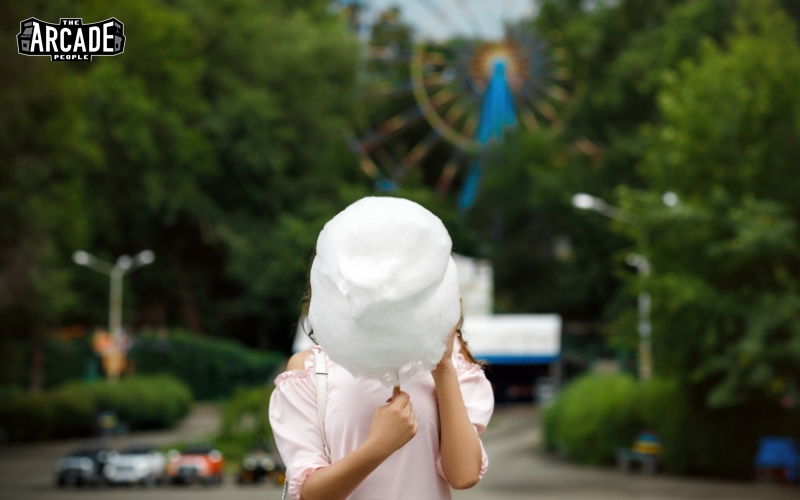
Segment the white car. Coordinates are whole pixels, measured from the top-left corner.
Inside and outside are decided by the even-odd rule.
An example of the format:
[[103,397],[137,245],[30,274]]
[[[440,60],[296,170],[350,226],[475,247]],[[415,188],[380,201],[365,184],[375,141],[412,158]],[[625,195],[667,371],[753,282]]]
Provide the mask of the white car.
[[108,458],[108,462],[104,468],[103,473],[108,482],[114,484],[126,484],[139,483],[145,486],[153,486],[164,481],[166,460],[163,454],[153,447],[149,446],[132,446],[118,453],[112,452]]

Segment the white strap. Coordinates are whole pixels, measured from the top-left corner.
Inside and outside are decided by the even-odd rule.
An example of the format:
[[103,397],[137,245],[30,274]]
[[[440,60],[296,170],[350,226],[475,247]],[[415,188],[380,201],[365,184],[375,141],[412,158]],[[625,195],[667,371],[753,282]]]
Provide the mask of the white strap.
[[[331,461],[330,453],[328,447],[325,431],[325,417],[327,398],[327,368],[324,354],[318,349],[313,349],[315,357],[316,373],[317,400],[318,414],[322,434],[324,453],[329,462]],[[287,493],[289,480],[287,476],[284,481],[284,485],[281,500],[285,500]]]
[[325,430],[325,418],[327,398],[327,368],[324,354],[318,349],[313,350],[315,356],[316,366],[317,406],[322,435],[324,452],[326,457],[329,462],[331,461]]

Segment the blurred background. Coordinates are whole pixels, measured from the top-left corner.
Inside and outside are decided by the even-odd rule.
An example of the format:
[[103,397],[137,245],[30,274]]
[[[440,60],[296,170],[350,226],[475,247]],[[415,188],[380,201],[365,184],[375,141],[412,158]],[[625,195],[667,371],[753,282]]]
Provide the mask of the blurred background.
[[[455,498],[782,498],[796,495],[800,425],[800,178],[796,173],[800,156],[800,2],[789,0],[234,0],[11,1],[0,3],[0,341],[0,498],[55,498],[76,493],[57,487],[200,482],[213,488],[158,488],[147,496],[279,496],[284,470],[272,442],[266,411],[271,382],[302,339],[300,305],[316,237],[326,221],[363,195],[388,195],[413,199],[440,217],[452,236],[467,309],[465,331],[494,386],[498,412],[483,437],[493,465],[478,487]],[[95,22],[114,17],[124,23],[125,53],[88,62],[57,62],[15,53],[21,21],[33,17],[55,24],[63,16]],[[141,496],[139,490],[98,488],[86,495]]]

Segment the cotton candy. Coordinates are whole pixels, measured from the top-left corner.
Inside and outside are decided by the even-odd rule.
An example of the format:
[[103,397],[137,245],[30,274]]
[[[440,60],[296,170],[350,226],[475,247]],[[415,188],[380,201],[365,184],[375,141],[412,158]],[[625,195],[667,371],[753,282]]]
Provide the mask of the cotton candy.
[[402,198],[382,197],[366,197],[350,205],[327,223],[319,235],[310,276],[312,294],[308,317],[315,339],[330,358],[356,376],[378,379],[387,387],[403,383],[434,368],[443,355],[447,338],[459,320],[460,310],[457,271],[451,255],[452,241],[441,220],[418,204]]

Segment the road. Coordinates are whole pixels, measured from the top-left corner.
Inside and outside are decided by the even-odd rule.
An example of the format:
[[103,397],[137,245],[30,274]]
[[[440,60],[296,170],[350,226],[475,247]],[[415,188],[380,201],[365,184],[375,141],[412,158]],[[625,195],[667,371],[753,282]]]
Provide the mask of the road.
[[[472,490],[454,492],[453,500],[518,500],[525,499],[548,500],[682,500],[705,499],[730,500],[761,499],[766,500],[797,499],[797,489],[778,487],[756,487],[749,484],[660,476],[623,475],[612,469],[582,467],[560,461],[539,451],[540,438],[535,410],[528,407],[506,407],[498,410],[492,423],[482,437],[490,459],[489,470],[483,480]],[[59,456],[80,442],[68,440],[28,445],[13,445],[0,450],[0,500],[97,500],[109,498],[115,500],[229,500],[279,500],[281,490],[272,486],[239,487],[230,478],[221,487],[164,487],[147,490],[138,487],[58,490],[53,485],[52,465]],[[176,440],[212,435],[218,424],[218,409],[210,405],[198,405],[183,423],[172,431],[149,432],[110,440],[113,447],[121,447],[132,441],[165,444]]]

